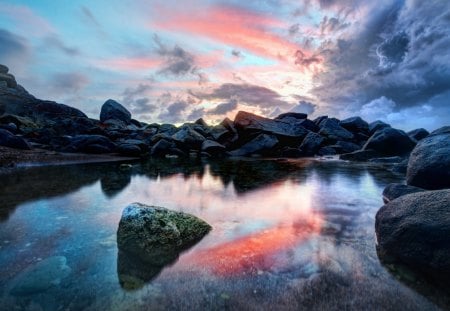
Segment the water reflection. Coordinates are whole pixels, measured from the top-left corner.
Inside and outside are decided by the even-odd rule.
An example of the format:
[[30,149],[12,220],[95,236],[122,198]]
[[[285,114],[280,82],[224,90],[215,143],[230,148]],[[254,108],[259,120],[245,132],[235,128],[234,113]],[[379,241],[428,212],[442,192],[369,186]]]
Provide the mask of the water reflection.
[[[401,181],[403,177],[394,175],[381,167],[339,162],[267,160],[225,160],[208,162],[164,159],[134,163],[130,169],[121,170],[118,164],[34,168],[3,177],[0,187],[0,305],[7,305],[19,310],[35,309],[58,310],[67,308],[92,310],[107,309],[145,310],[150,309],[275,309],[373,309],[377,308],[436,309],[431,302],[396,280],[379,264],[374,247],[374,215],[382,203],[381,192],[386,183]],[[199,243],[162,266],[145,265],[116,247],[116,233],[122,210],[128,204],[135,201],[194,214],[210,223],[214,229]],[[26,268],[53,256],[64,256],[71,271],[70,275],[37,296],[16,297],[10,293],[11,284]],[[138,289],[125,292],[122,287]]]

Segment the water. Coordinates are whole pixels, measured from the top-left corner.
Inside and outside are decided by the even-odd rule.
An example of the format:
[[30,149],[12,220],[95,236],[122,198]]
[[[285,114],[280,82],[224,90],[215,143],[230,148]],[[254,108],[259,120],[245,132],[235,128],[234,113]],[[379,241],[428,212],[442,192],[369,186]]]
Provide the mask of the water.
[[[413,286],[424,282],[407,272],[403,273],[406,283],[393,276],[379,261],[375,249],[374,216],[382,204],[381,193],[386,184],[404,179],[381,167],[335,161],[294,160],[226,160],[207,163],[166,159],[133,164],[132,168],[119,168],[119,164],[89,165],[32,168],[2,177],[0,190],[0,310],[93,310],[240,309],[254,310],[269,309],[338,309],[435,310],[447,306],[425,286]],[[197,244],[181,254],[178,260],[156,270],[152,267],[138,267],[138,273],[152,269],[152,277],[148,277],[135,289],[123,288],[119,279],[116,233],[122,210],[130,202],[139,202],[194,214],[213,226],[213,230]],[[126,270],[127,259],[121,258]]]

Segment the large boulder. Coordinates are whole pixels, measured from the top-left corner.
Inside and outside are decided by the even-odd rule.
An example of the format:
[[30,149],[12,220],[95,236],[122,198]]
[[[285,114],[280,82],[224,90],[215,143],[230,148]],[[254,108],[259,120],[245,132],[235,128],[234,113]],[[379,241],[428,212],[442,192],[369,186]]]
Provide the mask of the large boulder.
[[342,140],[343,141],[347,141],[351,140],[355,137],[354,136],[351,132],[340,126],[338,121],[334,119],[330,118],[327,118],[320,123],[320,129],[319,134],[325,137],[329,140],[334,141]]
[[312,156],[316,154],[325,140],[322,136],[313,132],[309,132],[305,138],[300,146],[300,148],[305,155],[308,156]]
[[153,265],[165,265],[169,261],[176,259],[181,251],[192,245],[201,239],[213,228],[204,221],[192,215],[186,213],[173,211],[162,207],[150,206],[139,203],[133,203],[124,208],[119,224],[117,235],[117,240],[118,246],[121,250],[133,255],[146,263]]
[[242,146],[238,149],[232,151],[229,153],[233,156],[244,156],[254,154],[263,154],[270,153],[273,149],[279,142],[276,136],[267,134],[260,134],[255,138]]
[[379,153],[373,150],[358,150],[350,153],[342,154],[338,157],[342,160],[358,162],[366,162],[370,160],[371,159],[379,157],[380,155]]
[[8,147],[16,149],[30,150],[31,148],[30,146],[22,137],[16,136],[9,131],[4,129],[0,129],[0,146]]
[[111,99],[109,99],[102,105],[101,109],[100,118],[101,123],[111,119],[121,121],[127,124],[130,123],[131,119],[131,113],[123,106],[119,103]]
[[419,128],[408,132],[407,134],[413,139],[416,141],[419,141],[424,138],[428,136],[429,134],[429,133],[426,129],[422,128]]
[[61,150],[67,152],[75,152],[92,153],[97,154],[114,152],[117,146],[108,138],[104,136],[100,135],[76,135],[70,139],[70,143]]
[[403,184],[396,183],[392,183],[387,186],[384,189],[382,194],[384,203],[387,203],[397,198],[407,194],[425,191],[424,189],[416,187]]
[[239,111],[234,120],[234,125],[238,130],[246,132],[262,132],[279,136],[292,137],[297,137],[303,139],[307,135],[308,131],[302,126],[298,123],[285,122],[282,120],[273,120],[266,118],[250,113],[242,111]]
[[407,180],[407,184],[426,189],[437,189],[450,188],[450,126],[446,126],[433,132],[427,137],[419,141],[417,145],[412,152],[409,159],[406,178]]
[[280,120],[292,118],[292,119],[301,120],[307,119],[307,114],[303,113],[289,112],[285,113],[283,113],[279,115],[274,119],[276,120]]
[[202,144],[201,151],[204,152],[205,152],[212,156],[220,156],[225,154],[226,152],[226,147],[219,143],[215,141],[211,140],[205,140]]
[[382,121],[378,120],[369,124],[369,134],[372,135],[377,131],[382,129],[391,127],[390,125]]
[[6,73],[1,73],[0,71],[0,81],[6,82],[7,87],[10,88],[15,88],[17,87],[17,83],[14,76],[12,74]]
[[450,189],[445,190],[429,191],[408,194],[400,197],[383,206],[377,213],[375,226],[378,244],[378,252],[381,259],[386,262],[400,262],[422,271],[433,273],[437,276],[444,278],[450,277],[450,210],[449,206],[450,198]]
[[9,69],[8,67],[2,64],[0,64],[0,73],[4,74],[8,73]]
[[360,117],[350,117],[339,122],[339,125],[344,128],[350,131],[351,132],[356,133],[360,132],[367,133],[369,130],[369,126],[367,122],[365,121]]
[[363,147],[363,150],[367,150],[370,149],[380,153],[380,154],[389,156],[398,155],[404,155],[409,153],[414,147],[415,143],[404,131],[387,127],[379,130],[372,135]]
[[178,131],[172,135],[172,139],[176,142],[184,149],[194,149],[198,150],[201,148],[202,144],[206,139],[205,137],[189,126],[184,126]]

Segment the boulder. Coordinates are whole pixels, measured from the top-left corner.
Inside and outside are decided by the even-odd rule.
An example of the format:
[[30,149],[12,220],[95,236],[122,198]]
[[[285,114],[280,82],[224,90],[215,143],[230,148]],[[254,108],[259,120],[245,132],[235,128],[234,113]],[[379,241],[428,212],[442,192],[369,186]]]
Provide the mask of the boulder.
[[336,142],[336,147],[337,145],[340,149],[340,152],[338,153],[350,153],[356,151],[360,149],[360,146],[354,143],[350,142],[343,141],[340,141]]
[[362,149],[365,150],[371,149],[376,151],[383,155],[391,156],[398,155],[404,155],[409,153],[414,147],[415,143],[404,131],[387,127],[379,130],[372,135],[363,147]]
[[408,184],[414,186],[432,190],[437,189],[450,188],[450,127],[444,127],[433,132],[427,137],[419,141],[418,143],[412,152],[409,159],[406,178]]
[[5,74],[7,74],[9,70],[9,68],[7,66],[0,64],[0,73]]
[[352,140],[355,136],[350,132],[344,128],[339,125],[339,122],[331,118],[327,118],[320,123],[320,129],[318,133],[323,136],[327,138],[328,140],[335,141],[341,140],[345,141]]
[[166,134],[170,136],[174,134],[178,131],[177,127],[171,124],[162,124],[159,126],[158,133],[162,133]]
[[402,163],[406,158],[399,156],[392,156],[390,157],[380,157],[372,158],[368,161],[370,162],[379,163],[391,164],[395,164]]
[[432,273],[436,276],[444,279],[450,277],[450,210],[449,206],[450,198],[450,189],[445,190],[427,191],[404,195],[383,206],[376,215],[375,227],[378,244],[377,248],[380,258],[386,262],[400,262],[418,270],[428,273]]
[[391,127],[390,125],[382,121],[378,120],[369,124],[369,135],[373,135],[375,132],[384,128],[388,128]]
[[281,120],[273,120],[266,118],[250,113],[242,111],[239,111],[234,121],[234,125],[239,131],[246,132],[262,132],[275,135],[289,137],[294,137],[303,139],[307,135],[308,131],[298,123],[293,124],[289,122],[285,122]]
[[202,238],[213,228],[204,221],[192,215],[186,213],[173,211],[162,207],[150,206],[138,203],[133,203],[124,208],[119,224],[117,234],[117,239],[118,247],[123,251],[138,258],[142,261],[150,265],[162,266],[171,261],[176,259],[181,251],[191,246]]
[[31,148],[29,144],[23,138],[19,136],[15,136],[14,134],[9,131],[4,129],[0,129],[0,146],[8,147],[16,149],[30,150]]
[[203,118],[198,118],[200,119],[197,119],[194,123],[201,126],[206,127],[208,127],[208,125]]
[[373,158],[379,157],[380,155],[379,153],[373,150],[360,150],[345,154],[341,154],[339,158],[342,160],[360,162],[366,162]]
[[279,142],[276,136],[267,134],[260,134],[255,138],[242,146],[238,149],[232,151],[229,153],[233,156],[244,156],[254,154],[262,154],[270,152]]
[[109,153],[115,150],[116,146],[110,139],[104,136],[100,135],[76,135],[70,139],[70,144],[62,149],[62,151],[67,152],[75,152],[96,153]]
[[119,103],[111,99],[109,99],[102,105],[101,109],[100,118],[101,123],[111,119],[121,121],[128,124],[131,120],[131,113],[123,106]]
[[321,128],[312,121],[308,119],[304,119],[304,120],[297,121],[299,122],[297,123],[306,129],[313,132],[318,132],[320,129]]
[[343,120],[339,122],[339,125],[344,128],[353,133],[359,133],[357,132],[368,133],[369,131],[369,124],[360,117],[352,117]]
[[307,114],[303,113],[289,112],[285,113],[283,113],[279,115],[274,119],[277,120],[282,120],[286,118],[290,118],[294,119],[299,120],[307,119]]
[[304,156],[304,153],[299,148],[285,147],[280,150],[280,155],[281,157],[290,158],[298,158]]
[[320,156],[329,156],[336,155],[337,153],[335,149],[333,147],[329,146],[325,146],[325,147],[320,148],[317,153]]
[[116,152],[122,155],[126,156],[137,157],[141,155],[142,154],[142,150],[141,149],[138,145],[134,144],[125,143],[123,144],[119,144],[117,147]]
[[6,73],[0,73],[0,81],[2,81],[6,82],[7,87],[11,88],[15,88],[17,87],[17,83],[14,76],[10,74]]
[[178,149],[175,143],[172,139],[161,139],[152,147],[150,151],[150,155],[156,157],[163,157],[167,155],[171,155],[184,156],[186,155],[182,150]]
[[31,116],[40,121],[46,123],[48,119],[65,118],[71,118],[76,117],[87,118],[87,116],[81,111],[75,108],[62,104],[50,101],[45,101],[39,100],[33,103],[35,104],[31,108]]
[[204,152],[205,152],[212,156],[217,156],[222,155],[226,153],[226,147],[219,143],[215,141],[209,140],[205,140],[202,144],[201,151]]
[[413,130],[407,133],[408,135],[409,136],[416,141],[419,141],[424,138],[428,136],[429,134],[430,133],[426,130],[422,128],[418,128],[418,129]]
[[315,155],[320,148],[325,139],[320,135],[312,132],[309,132],[304,139],[301,145],[300,144],[300,148],[305,155],[307,156],[311,156]]
[[424,189],[416,187],[403,184],[395,183],[391,183],[385,187],[382,194],[384,203],[387,203],[397,198],[407,194],[425,191]]
[[321,122],[327,119],[329,117],[327,116],[320,116],[313,120],[314,123],[319,126]]
[[201,148],[202,144],[206,139],[206,138],[195,130],[188,126],[184,126],[178,131],[172,135],[172,139],[176,142],[181,145],[182,148],[187,149],[194,149],[198,150]]

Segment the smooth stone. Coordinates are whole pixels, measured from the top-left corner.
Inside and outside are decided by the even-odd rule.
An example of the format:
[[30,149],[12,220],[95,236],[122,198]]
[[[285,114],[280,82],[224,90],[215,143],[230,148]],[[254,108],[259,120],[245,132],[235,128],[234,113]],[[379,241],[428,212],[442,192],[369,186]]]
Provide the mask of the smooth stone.
[[407,194],[425,191],[424,189],[412,186],[396,183],[391,183],[385,187],[382,194],[384,203],[387,203],[397,198]]
[[100,121],[103,122],[110,119],[124,122],[128,124],[131,120],[131,113],[123,106],[119,103],[111,99],[109,99],[102,105],[101,110],[100,117]]
[[419,141],[424,138],[428,136],[430,133],[426,130],[422,128],[419,128],[408,132],[407,133],[410,137],[416,141]]
[[369,134],[370,136],[374,134],[375,132],[384,128],[388,128],[391,127],[390,125],[382,121],[378,120],[369,124]]
[[369,149],[377,151],[381,154],[389,156],[402,155],[408,154],[414,147],[415,143],[404,131],[387,127],[374,133],[365,144],[362,149],[365,150]]
[[22,138],[23,137],[15,136],[14,134],[7,130],[3,129],[0,128],[0,146],[10,147],[10,148],[26,150],[30,150],[31,148],[27,141]]
[[352,161],[359,162],[366,162],[373,158],[379,157],[380,155],[379,153],[373,150],[359,150],[350,153],[344,154],[342,154],[338,157],[342,160]]
[[355,137],[354,136],[351,132],[340,126],[338,121],[332,118],[327,118],[320,123],[320,129],[318,133],[323,136],[330,140],[339,141],[337,140],[342,140],[346,141],[351,140]]
[[344,128],[354,133],[360,132],[367,133],[369,132],[369,124],[360,117],[350,117],[339,122],[339,125]]
[[233,156],[244,156],[253,154],[258,153],[257,154],[270,152],[279,142],[276,136],[267,134],[261,134],[249,142],[245,144],[238,149],[232,151],[229,153]]
[[312,156],[316,154],[325,140],[322,136],[318,134],[313,132],[309,132],[304,139],[300,146],[300,148],[306,156]]

